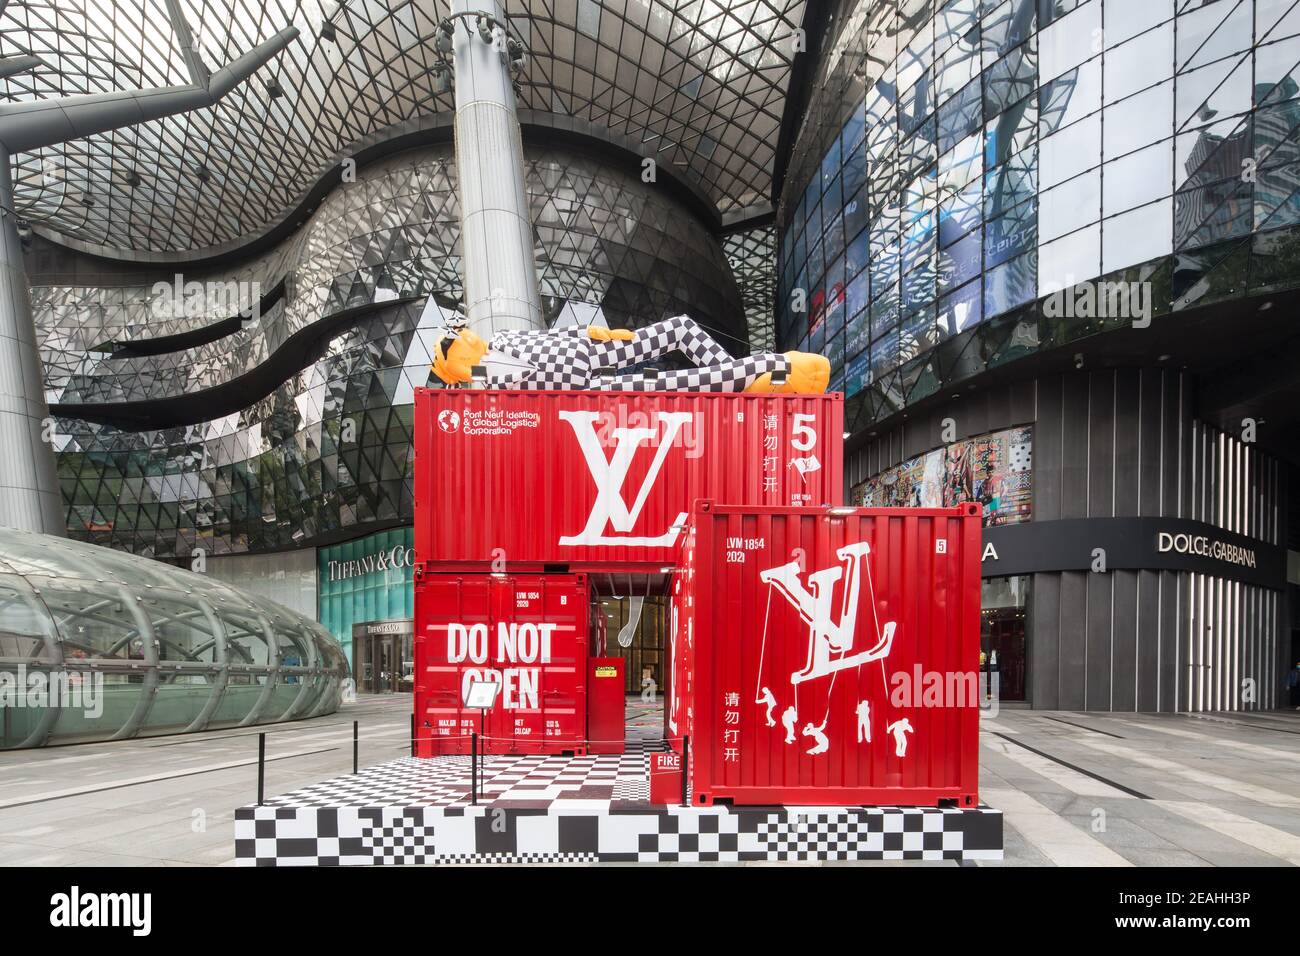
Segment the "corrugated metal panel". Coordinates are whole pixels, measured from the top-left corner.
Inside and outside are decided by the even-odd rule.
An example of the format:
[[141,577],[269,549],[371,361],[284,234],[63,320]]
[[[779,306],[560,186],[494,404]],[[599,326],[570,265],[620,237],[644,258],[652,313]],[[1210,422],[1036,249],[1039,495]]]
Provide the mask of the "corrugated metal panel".
[[[470,733],[480,734],[480,753],[537,754],[586,751],[587,725],[586,692],[588,648],[591,637],[591,591],[586,575],[488,575],[422,574],[415,585],[415,701],[417,752],[420,756],[470,753]],[[503,683],[494,708],[486,715],[462,708],[464,683],[493,680]]]
[[1279,664],[1282,645],[1279,621],[1279,591],[1197,574],[1181,575],[1187,607],[1182,624],[1184,647],[1177,687],[1177,709],[1195,712],[1225,710],[1268,710],[1280,705],[1281,675]]
[[674,585],[673,694],[668,716],[670,738],[688,734],[693,801],[700,805],[724,798],[743,804],[935,804],[949,799],[964,807],[977,803],[980,506],[966,505],[952,509],[848,509],[833,515],[822,509],[748,509],[700,501],[692,517]]
[[673,563],[685,518],[694,499],[706,497],[754,506],[833,505],[843,502],[843,404],[841,395],[787,396],[711,393],[643,393],[464,390],[417,390],[416,397],[415,549],[417,565],[480,567],[491,561],[514,570],[540,570],[543,564],[563,564],[574,570],[654,570]]

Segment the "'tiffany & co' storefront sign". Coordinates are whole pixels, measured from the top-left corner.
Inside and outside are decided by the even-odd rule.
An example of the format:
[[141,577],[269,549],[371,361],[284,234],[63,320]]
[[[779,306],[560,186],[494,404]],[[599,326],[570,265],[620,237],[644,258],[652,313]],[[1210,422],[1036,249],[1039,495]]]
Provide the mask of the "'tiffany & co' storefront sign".
[[326,559],[328,582],[344,581],[358,576],[410,567],[414,567],[414,552],[412,547],[400,544],[385,550],[381,549],[357,558],[339,559]]

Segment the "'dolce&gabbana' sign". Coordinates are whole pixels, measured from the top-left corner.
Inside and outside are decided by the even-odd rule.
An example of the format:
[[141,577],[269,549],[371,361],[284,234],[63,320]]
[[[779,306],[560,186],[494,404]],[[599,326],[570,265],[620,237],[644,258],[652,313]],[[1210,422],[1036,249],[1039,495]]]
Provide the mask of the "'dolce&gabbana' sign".
[[1256,553],[1254,548],[1233,544],[1204,535],[1198,535],[1160,531],[1157,536],[1157,548],[1160,553],[1174,552],[1180,554],[1200,556],[1253,568],[1257,566]]
[[1189,571],[1271,588],[1283,588],[1286,578],[1285,549],[1266,541],[1218,528],[1197,520],[1156,517],[1104,517],[1098,518],[1035,521],[983,529],[982,576],[987,577],[1052,571],[1147,570]]

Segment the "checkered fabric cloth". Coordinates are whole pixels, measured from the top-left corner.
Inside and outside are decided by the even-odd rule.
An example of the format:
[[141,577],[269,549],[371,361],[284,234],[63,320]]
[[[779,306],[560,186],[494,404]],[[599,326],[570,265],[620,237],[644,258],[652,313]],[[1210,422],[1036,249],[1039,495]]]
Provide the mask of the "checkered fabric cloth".
[[591,374],[592,362],[590,349],[595,343],[588,338],[586,329],[568,328],[549,331],[504,331],[492,336],[490,350],[532,367],[532,372],[493,373],[489,364],[489,382],[494,387],[529,389],[584,389]]
[[651,374],[631,373],[609,376],[597,375],[591,386],[598,390],[633,391],[637,390],[738,392],[743,390],[763,373],[781,370],[789,371],[789,361],[783,354],[763,353],[740,359],[729,359],[725,362],[713,365],[680,370],[655,370]]
[[[689,317],[682,314],[637,330],[634,340],[601,342],[590,339],[585,328],[569,328],[546,331],[504,331],[493,336],[487,361],[490,385],[503,388],[704,391],[741,391],[765,372],[789,371],[789,362],[783,354],[761,353],[738,359],[732,357]],[[621,371],[676,351],[680,351],[695,364],[694,368],[646,373]],[[526,367],[521,369],[493,372],[490,353],[496,353]]]

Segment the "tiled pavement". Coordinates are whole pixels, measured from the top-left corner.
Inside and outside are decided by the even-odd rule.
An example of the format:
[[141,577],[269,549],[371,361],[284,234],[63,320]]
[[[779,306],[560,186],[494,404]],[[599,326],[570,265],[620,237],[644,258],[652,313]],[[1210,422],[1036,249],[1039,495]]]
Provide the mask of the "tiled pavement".
[[981,798],[1005,812],[1005,865],[1095,865],[1118,866],[1169,865],[1300,865],[1300,713],[1205,715],[1111,715],[1003,710],[996,719],[982,721]]
[[[1005,813],[1005,862],[996,865],[1300,865],[1300,714],[1113,715],[1006,710],[982,723],[981,797]],[[210,734],[0,753],[0,865],[225,865],[233,858],[233,810],[255,799],[257,731],[244,729]],[[351,770],[351,721],[360,720],[362,766],[390,760],[408,751],[410,697],[366,698],[329,718],[268,728],[267,796],[303,787]],[[629,701],[629,727],[651,736],[659,728],[659,708]]]

